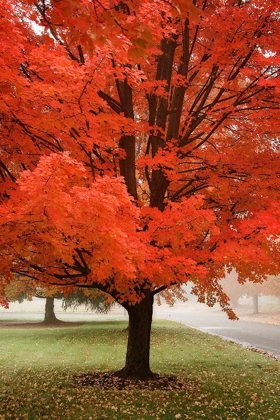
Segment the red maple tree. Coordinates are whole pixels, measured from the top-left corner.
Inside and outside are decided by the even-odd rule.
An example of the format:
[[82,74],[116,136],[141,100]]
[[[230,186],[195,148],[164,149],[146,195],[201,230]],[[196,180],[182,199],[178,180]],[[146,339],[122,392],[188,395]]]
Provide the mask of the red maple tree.
[[0,172],[2,182],[0,215],[1,235],[0,243],[2,295],[6,284],[18,273],[45,286],[56,284],[65,286],[66,290],[76,287],[97,288],[109,294],[129,311],[129,333],[126,363],[119,375],[147,378],[152,374],[149,363],[150,334],[154,296],[160,293],[180,293],[180,286],[191,280],[194,285],[192,291],[200,301],[212,306],[217,300],[230,317],[235,317],[219,281],[234,267],[241,282],[248,278],[256,282],[268,274],[274,275],[279,272],[279,243],[280,221],[279,198],[279,4],[270,0],[165,0],[92,1],[88,0],[24,1],[1,0],[1,76],[1,123]]

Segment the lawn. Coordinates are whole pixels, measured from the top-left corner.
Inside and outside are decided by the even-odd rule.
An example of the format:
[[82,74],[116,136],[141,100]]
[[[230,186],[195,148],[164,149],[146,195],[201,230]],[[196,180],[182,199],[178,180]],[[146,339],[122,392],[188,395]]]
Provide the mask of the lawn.
[[276,420],[280,418],[280,407],[279,403],[280,387],[279,362],[236,345],[172,322],[158,321],[153,323],[151,350],[151,365],[153,370],[161,375],[178,376],[187,383],[183,390],[155,389],[151,386],[143,387],[136,383],[121,390],[108,390],[90,386],[76,387],[73,380],[74,375],[90,372],[113,371],[121,368],[124,363],[127,332],[123,330],[127,324],[117,321],[106,321],[86,324],[80,327],[48,329],[1,329],[0,356],[0,419],[54,419],[58,420],[103,419],[167,419],[253,419]]

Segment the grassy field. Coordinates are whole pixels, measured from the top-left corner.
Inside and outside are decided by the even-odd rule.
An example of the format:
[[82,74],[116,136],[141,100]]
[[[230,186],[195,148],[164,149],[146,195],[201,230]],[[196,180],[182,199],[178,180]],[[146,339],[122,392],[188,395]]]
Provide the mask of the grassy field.
[[0,331],[0,419],[54,419],[58,420],[103,419],[171,419],[253,419],[276,420],[280,418],[280,407],[279,403],[280,387],[279,362],[222,340],[175,323],[159,321],[153,323],[151,351],[151,366],[154,371],[163,375],[176,375],[188,382],[185,390],[165,390],[148,387],[140,387],[136,384],[119,391],[106,390],[93,387],[74,387],[73,375],[87,372],[102,371],[113,371],[122,367],[124,363],[127,332],[123,331],[126,325],[124,322],[108,321],[91,323],[74,328],[40,329],[13,329]]

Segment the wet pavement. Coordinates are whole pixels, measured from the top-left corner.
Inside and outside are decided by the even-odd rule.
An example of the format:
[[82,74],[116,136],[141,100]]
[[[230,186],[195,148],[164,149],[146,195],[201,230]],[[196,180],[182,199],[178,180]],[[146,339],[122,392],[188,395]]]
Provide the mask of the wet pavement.
[[211,334],[217,335],[227,340],[233,341],[242,345],[245,347],[252,347],[268,353],[276,357],[280,360],[280,326],[242,320],[238,320],[232,321],[227,318],[226,314],[216,314],[204,311],[185,311],[182,309],[178,310],[172,308],[156,311],[155,318],[160,318],[167,319],[179,322],[189,326]]

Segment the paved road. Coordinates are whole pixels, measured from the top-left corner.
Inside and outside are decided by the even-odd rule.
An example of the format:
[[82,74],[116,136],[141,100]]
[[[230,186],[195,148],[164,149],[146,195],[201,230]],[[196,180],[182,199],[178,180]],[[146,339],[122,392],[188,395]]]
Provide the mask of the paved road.
[[272,354],[280,360],[280,326],[240,320],[236,321],[232,321],[227,319],[226,315],[222,314],[217,315],[210,312],[189,312],[169,310],[169,309],[157,312],[155,318],[161,318],[174,320],[208,333],[218,335],[225,339],[234,341],[248,347],[253,347]]

